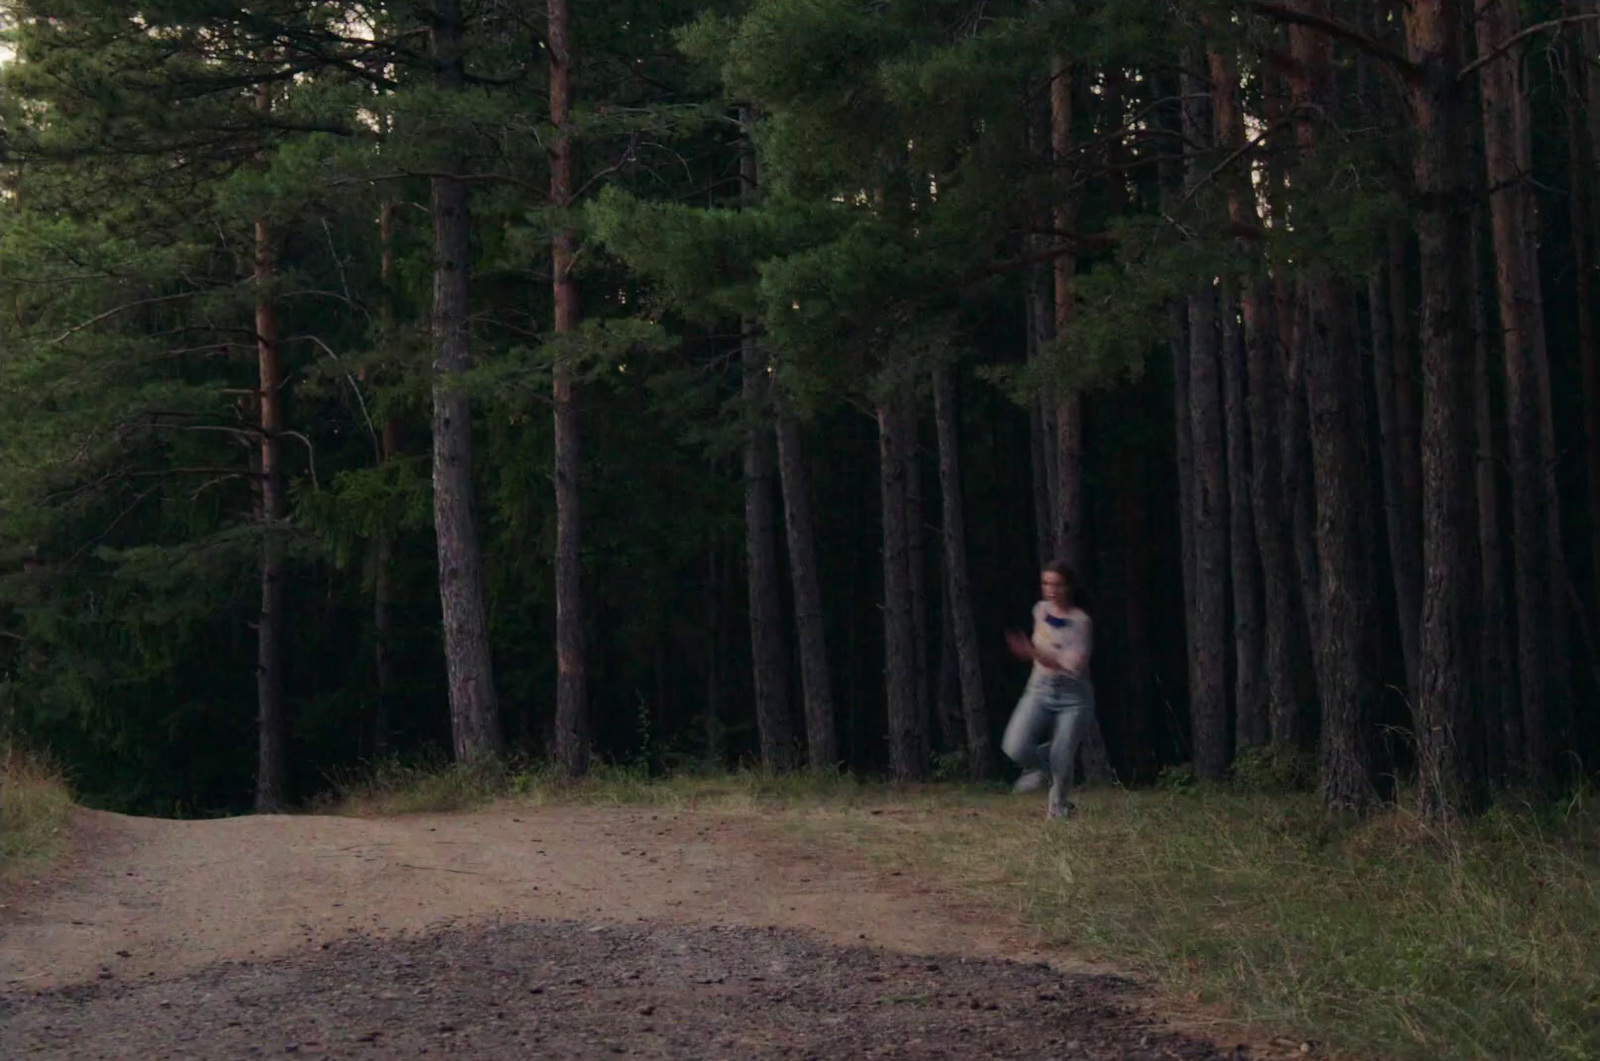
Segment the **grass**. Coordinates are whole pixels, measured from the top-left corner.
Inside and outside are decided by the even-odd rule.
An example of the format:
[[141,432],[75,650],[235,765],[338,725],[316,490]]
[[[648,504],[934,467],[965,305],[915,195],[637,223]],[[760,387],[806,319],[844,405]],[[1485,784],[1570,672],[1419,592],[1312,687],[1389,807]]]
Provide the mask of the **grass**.
[[449,763],[407,763],[386,759],[353,774],[334,778],[331,792],[312,806],[313,811],[355,816],[456,812],[484,807],[500,799],[515,799],[525,804],[646,805],[732,810],[777,802],[787,805],[845,808],[867,802],[883,802],[893,797],[884,787],[838,772],[773,775],[757,771],[686,771],[654,778],[639,768],[599,763],[581,781],[568,781],[548,764],[533,762],[472,766]]
[[66,842],[66,828],[72,804],[69,790],[62,775],[45,760],[24,753],[12,746],[0,750],[0,879],[9,881],[42,868],[60,853]]
[[1167,988],[1222,1007],[1242,1024],[1289,1030],[1342,1051],[1400,1059],[1592,1059],[1600,1056],[1600,820],[1582,805],[1556,820],[1501,809],[1473,825],[1438,833],[1399,809],[1347,829],[1330,824],[1313,797],[1203,791],[1182,793],[1105,791],[1078,796],[1084,812],[1064,827],[1048,827],[1031,799],[1020,814],[1014,802],[990,800],[964,815],[934,807],[910,816],[850,815],[828,827],[886,858],[915,866],[1019,912],[1050,941],[1148,975]]
[[921,874],[952,891],[1017,913],[1052,943],[1141,974],[1238,1022],[1324,1043],[1337,1052],[1406,1061],[1429,1059],[1589,1061],[1600,1056],[1600,810],[1580,800],[1551,813],[1503,805],[1481,821],[1441,832],[1399,808],[1350,826],[1330,822],[1313,796],[1206,788],[1148,791],[1101,790],[1074,794],[1081,811],[1070,823],[1045,824],[1041,799],[947,785],[899,791],[838,775],[686,774],[658,780],[628,769],[602,768],[574,785],[534,766],[485,771],[390,766],[343,787],[336,808],[345,814],[461,810],[509,797],[527,803],[649,804],[730,812],[755,811],[818,843],[848,848],[890,867]]

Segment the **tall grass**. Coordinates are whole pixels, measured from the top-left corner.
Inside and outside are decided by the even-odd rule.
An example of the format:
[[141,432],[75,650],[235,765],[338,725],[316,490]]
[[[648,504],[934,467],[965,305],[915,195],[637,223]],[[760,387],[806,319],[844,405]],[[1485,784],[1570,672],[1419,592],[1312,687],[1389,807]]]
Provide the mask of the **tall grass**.
[[570,781],[548,763],[533,761],[472,765],[384,760],[332,779],[332,789],[311,808],[320,812],[358,816],[460,811],[482,807],[501,799],[515,799],[524,804],[653,805],[731,808],[773,802],[844,807],[891,798],[882,787],[836,771],[774,775],[762,771],[688,770],[657,777],[635,766],[597,763],[583,779]]
[[72,802],[69,791],[62,774],[43,758],[27,754],[11,745],[0,749],[0,879],[8,881],[37,870],[59,854],[65,844]]
[[1246,1023],[1286,1029],[1342,1049],[1397,1059],[1600,1059],[1600,824],[1594,811],[1577,803],[1558,815],[1504,808],[1471,825],[1437,832],[1400,809],[1345,829],[1330,823],[1313,797],[1256,795],[1224,791],[1119,793],[1085,793],[1083,812],[1069,823],[1044,824],[1037,806],[994,801],[964,816],[937,807],[910,817],[853,816],[849,830],[870,852],[911,863],[1017,910],[1052,941],[1147,974],[1168,987],[1220,1005]]

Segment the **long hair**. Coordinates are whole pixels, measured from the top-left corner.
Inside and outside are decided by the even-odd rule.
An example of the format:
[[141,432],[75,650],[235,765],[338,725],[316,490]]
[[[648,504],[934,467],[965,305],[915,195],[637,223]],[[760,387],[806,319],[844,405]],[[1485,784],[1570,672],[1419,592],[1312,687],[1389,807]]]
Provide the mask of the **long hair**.
[[1066,595],[1067,606],[1083,608],[1083,588],[1082,583],[1074,568],[1066,561],[1060,558],[1051,560],[1044,565],[1042,571],[1060,576]]

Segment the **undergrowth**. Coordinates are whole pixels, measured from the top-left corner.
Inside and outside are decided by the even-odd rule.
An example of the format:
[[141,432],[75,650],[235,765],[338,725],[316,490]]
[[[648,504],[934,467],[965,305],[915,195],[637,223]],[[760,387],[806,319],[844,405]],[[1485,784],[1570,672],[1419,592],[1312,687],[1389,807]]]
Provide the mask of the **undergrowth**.
[[47,760],[11,746],[0,748],[0,878],[10,880],[37,870],[59,854],[65,844],[72,801],[64,776]]
[[1018,911],[1052,942],[1130,968],[1258,1027],[1288,1029],[1343,1051],[1404,1059],[1592,1059],[1600,1056],[1600,825],[1594,810],[1579,801],[1557,813],[1505,806],[1474,823],[1438,831],[1398,808],[1348,828],[1330,823],[1313,795],[1199,790],[1075,794],[1083,811],[1068,823],[1047,826],[1034,802],[996,801],[967,815],[851,816],[848,831],[870,854],[912,865]]

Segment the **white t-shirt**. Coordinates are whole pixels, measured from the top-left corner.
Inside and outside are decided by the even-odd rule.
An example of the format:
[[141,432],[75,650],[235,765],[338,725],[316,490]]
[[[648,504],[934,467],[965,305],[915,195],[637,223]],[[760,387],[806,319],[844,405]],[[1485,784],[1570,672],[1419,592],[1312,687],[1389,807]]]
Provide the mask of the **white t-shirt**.
[[1085,612],[1075,607],[1069,608],[1064,615],[1055,615],[1045,600],[1035,603],[1032,614],[1034,622],[1031,642],[1038,653],[1061,667],[1060,671],[1053,671],[1035,662],[1035,677],[1065,675],[1082,679],[1088,677],[1090,656],[1092,648],[1092,622]]

